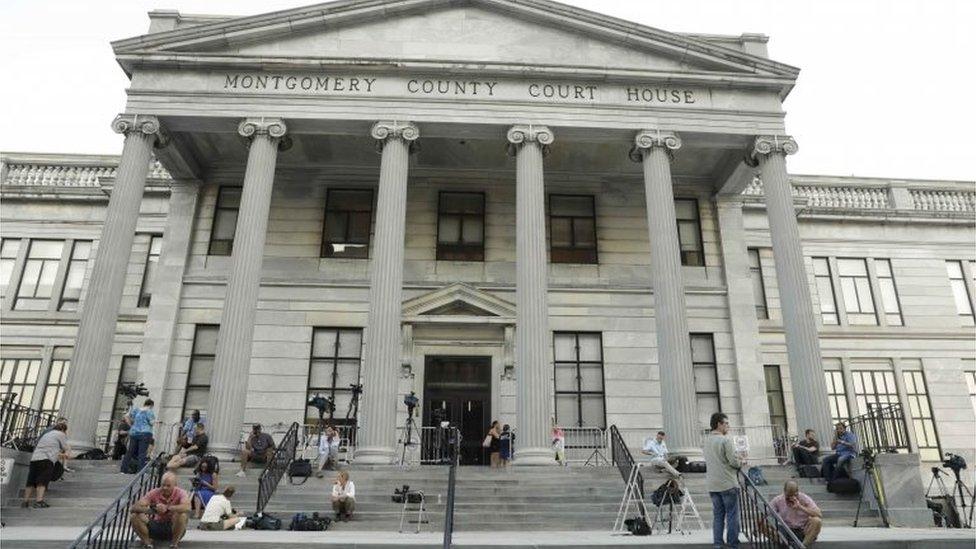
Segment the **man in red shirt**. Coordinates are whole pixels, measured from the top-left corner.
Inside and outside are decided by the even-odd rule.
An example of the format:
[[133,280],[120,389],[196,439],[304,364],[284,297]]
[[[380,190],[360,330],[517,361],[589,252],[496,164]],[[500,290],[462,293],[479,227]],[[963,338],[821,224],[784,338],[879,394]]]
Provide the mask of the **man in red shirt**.
[[805,547],[810,548],[817,538],[822,528],[822,512],[813,500],[807,495],[799,491],[799,486],[794,480],[788,480],[784,485],[784,492],[771,500],[770,505],[773,510],[786,524],[798,538],[802,540]]
[[161,486],[148,492],[132,506],[130,521],[133,529],[141,540],[144,547],[152,549],[154,541],[170,541],[170,548],[176,548],[186,531],[190,502],[188,494],[177,486],[177,477],[173,472],[163,474]]

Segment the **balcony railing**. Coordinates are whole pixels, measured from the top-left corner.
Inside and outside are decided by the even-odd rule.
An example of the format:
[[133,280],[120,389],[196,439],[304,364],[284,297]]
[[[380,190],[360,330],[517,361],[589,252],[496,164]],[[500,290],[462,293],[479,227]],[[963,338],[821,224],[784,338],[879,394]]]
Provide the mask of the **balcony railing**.
[[851,419],[849,428],[857,436],[858,450],[868,450],[875,453],[885,453],[906,452],[910,450],[904,413],[900,403],[888,404],[882,404],[868,403],[868,412]]
[[16,403],[17,393],[2,393],[0,397],[0,445],[17,450],[28,452],[33,451],[38,438],[45,430],[54,425],[56,418],[55,414],[34,409]]

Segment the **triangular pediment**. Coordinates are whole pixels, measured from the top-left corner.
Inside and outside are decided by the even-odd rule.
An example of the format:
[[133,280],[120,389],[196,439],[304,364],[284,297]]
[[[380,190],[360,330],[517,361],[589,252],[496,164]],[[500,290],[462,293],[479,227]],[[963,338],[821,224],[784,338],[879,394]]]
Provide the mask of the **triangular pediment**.
[[438,63],[486,63],[552,67],[565,66],[636,70],[665,73],[731,73],[794,78],[798,70],[788,66],[702,40],[636,24],[546,0],[395,0],[351,1],[344,0],[256,16],[228,19],[119,41],[112,44],[124,67],[132,56],[168,54],[171,60],[195,56],[228,62],[279,62],[304,59],[345,60],[363,64],[405,60]]
[[486,292],[464,283],[456,283],[448,286],[413,298],[403,303],[403,316],[407,319],[418,319],[424,317],[442,317],[446,316],[467,317],[492,317],[498,319],[515,319],[515,308],[514,304]]

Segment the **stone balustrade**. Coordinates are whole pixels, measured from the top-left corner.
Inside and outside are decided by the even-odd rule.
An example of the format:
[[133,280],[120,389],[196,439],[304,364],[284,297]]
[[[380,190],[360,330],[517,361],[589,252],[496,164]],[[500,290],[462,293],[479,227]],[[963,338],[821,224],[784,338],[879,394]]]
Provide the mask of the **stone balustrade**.
[[[57,187],[96,188],[100,186],[99,179],[114,179],[117,172],[117,162],[78,164],[63,164],[32,162],[5,162],[5,171],[2,184],[8,186]],[[170,180],[169,174],[157,160],[153,159],[149,171],[149,178],[159,180]]]
[[[806,200],[808,207],[814,209],[849,210],[905,210],[932,213],[976,213],[976,185],[971,186],[972,190],[966,190],[954,182],[951,188],[942,189],[928,188],[911,188],[911,185],[898,187],[890,184],[840,185],[833,183],[816,183],[800,182],[793,180],[792,193],[794,197]],[[762,181],[757,178],[746,186],[743,195],[747,197],[763,197],[764,193]],[[892,198],[896,190],[907,191],[910,201],[904,205],[899,204]]]
[[915,210],[946,212],[976,212],[976,192],[971,192],[927,189],[914,189],[909,191]]

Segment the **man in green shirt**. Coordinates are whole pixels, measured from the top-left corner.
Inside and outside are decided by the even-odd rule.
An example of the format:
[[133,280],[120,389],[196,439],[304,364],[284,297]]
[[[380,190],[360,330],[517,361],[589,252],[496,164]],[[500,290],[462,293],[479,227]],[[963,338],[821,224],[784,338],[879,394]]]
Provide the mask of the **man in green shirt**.
[[[736,454],[733,442],[728,435],[729,423],[727,415],[720,413],[713,413],[710,419],[711,432],[706,439],[704,446],[704,456],[706,463],[706,484],[713,506],[713,543],[715,547],[730,547],[737,548],[739,544],[739,495],[737,474],[745,462]],[[723,542],[723,530],[726,535]]]

